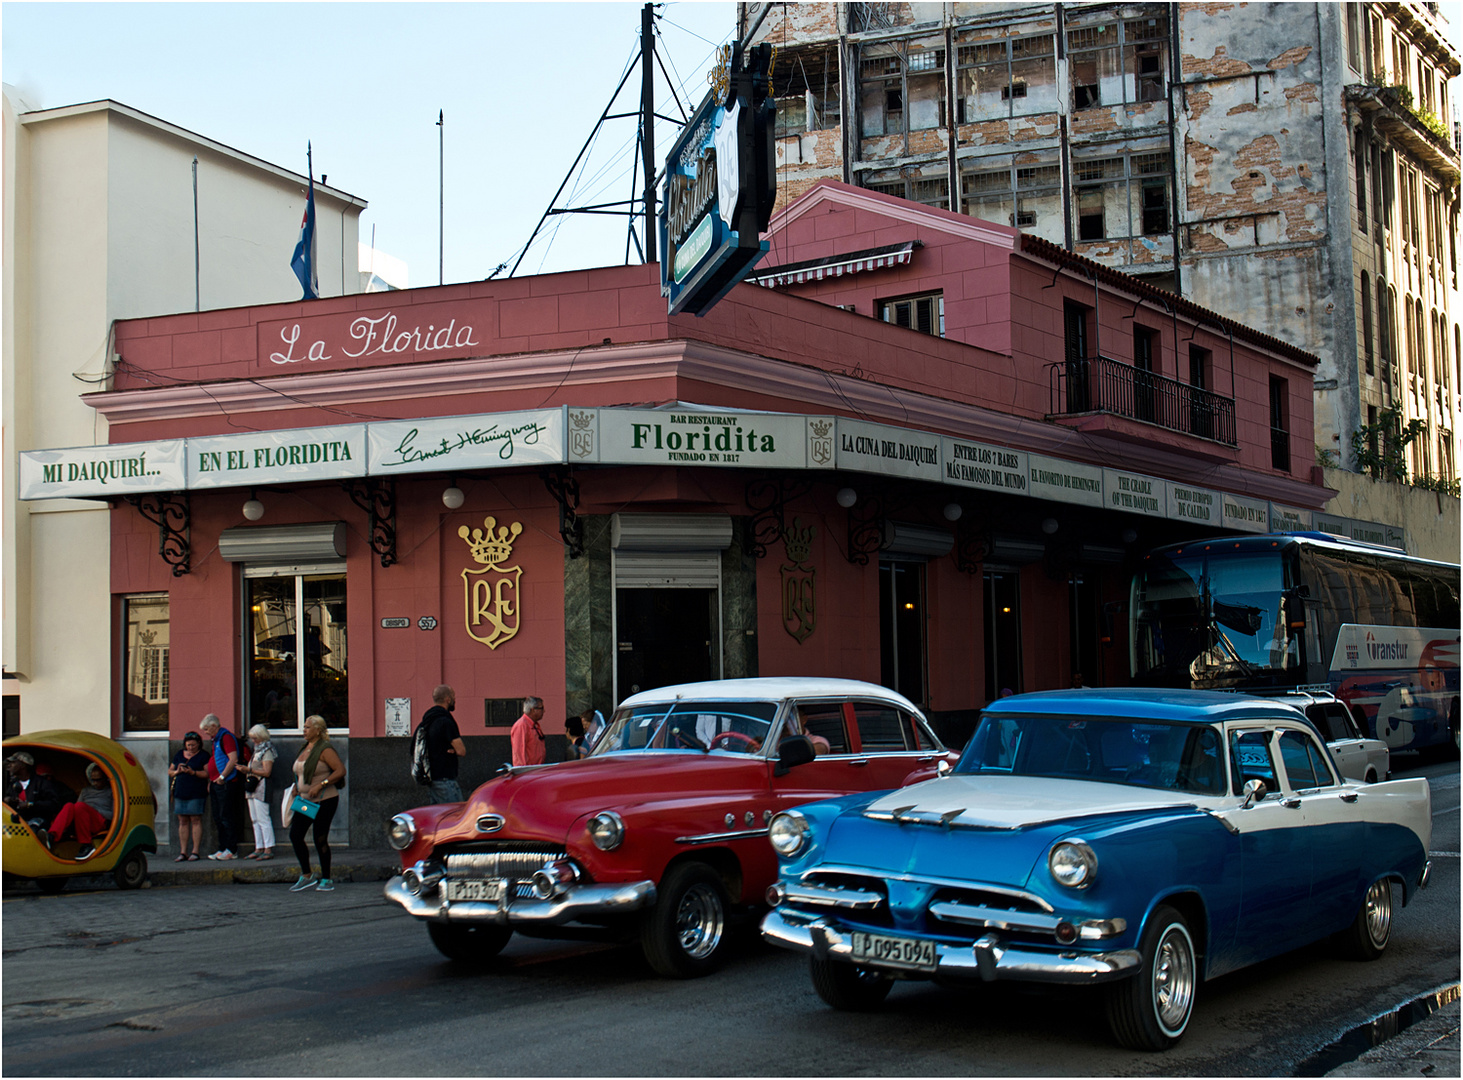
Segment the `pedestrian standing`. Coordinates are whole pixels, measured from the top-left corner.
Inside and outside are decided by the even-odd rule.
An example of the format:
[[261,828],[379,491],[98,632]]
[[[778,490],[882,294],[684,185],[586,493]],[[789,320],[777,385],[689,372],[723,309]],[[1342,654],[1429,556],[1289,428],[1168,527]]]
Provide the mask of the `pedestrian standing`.
[[512,727],[510,737],[513,766],[541,765],[545,760],[544,734],[540,725],[544,714],[543,698],[528,695],[523,702],[523,713]]
[[238,770],[239,748],[238,741],[232,732],[222,728],[219,718],[214,714],[207,714],[200,723],[200,729],[204,736],[212,741],[212,756],[210,764],[210,796],[218,837],[219,848],[208,859],[224,861],[236,859],[236,827],[233,804],[240,778]]
[[328,841],[329,829],[339,805],[339,784],[345,777],[344,765],[329,740],[326,721],[318,714],[305,719],[304,730],[306,742],[294,764],[294,793],[317,806],[313,818],[313,836],[320,863],[320,875],[316,877],[312,870],[309,850],[304,839],[311,828],[312,820],[306,813],[295,811],[290,824],[290,839],[302,873],[290,891],[302,891],[313,887],[322,892],[332,891],[331,868],[331,851]]
[[434,688],[432,696],[433,706],[426,711],[419,725],[419,733],[423,732],[429,761],[431,778],[430,789],[436,803],[462,802],[463,796],[459,780],[459,763],[466,753],[465,745],[453,715],[456,701],[455,692],[451,686],[443,684]]
[[209,790],[207,768],[210,756],[204,749],[201,734],[189,731],[184,737],[182,748],[175,754],[169,767],[169,774],[172,778],[173,814],[178,824],[178,840],[179,852],[174,862],[199,861],[201,855],[202,817]]
[[254,832],[255,851],[247,858],[258,860],[272,859],[275,839],[270,806],[267,799],[267,782],[278,754],[271,742],[268,728],[262,724],[257,724],[249,729],[247,736],[253,747],[252,760],[239,767],[244,776],[245,798]]

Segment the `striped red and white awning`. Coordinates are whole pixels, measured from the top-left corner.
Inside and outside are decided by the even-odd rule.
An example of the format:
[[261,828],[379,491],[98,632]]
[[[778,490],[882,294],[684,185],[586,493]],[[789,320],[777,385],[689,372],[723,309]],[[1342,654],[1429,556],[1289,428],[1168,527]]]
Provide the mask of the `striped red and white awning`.
[[770,288],[821,280],[909,263],[917,241],[910,241],[898,245],[810,262],[775,268],[748,278],[753,283]]

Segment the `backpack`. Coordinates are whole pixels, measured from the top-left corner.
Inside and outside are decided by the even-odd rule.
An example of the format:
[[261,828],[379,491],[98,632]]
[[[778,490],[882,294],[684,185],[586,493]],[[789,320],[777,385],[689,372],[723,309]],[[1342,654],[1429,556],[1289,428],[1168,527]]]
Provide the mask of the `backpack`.
[[253,748],[248,739],[234,732],[229,732],[235,738],[237,751],[236,765],[242,766],[252,761],[253,755]]
[[427,748],[427,733],[428,723],[424,720],[418,727],[414,735],[411,774],[414,781],[420,786],[428,786],[434,781],[431,772],[431,766]]

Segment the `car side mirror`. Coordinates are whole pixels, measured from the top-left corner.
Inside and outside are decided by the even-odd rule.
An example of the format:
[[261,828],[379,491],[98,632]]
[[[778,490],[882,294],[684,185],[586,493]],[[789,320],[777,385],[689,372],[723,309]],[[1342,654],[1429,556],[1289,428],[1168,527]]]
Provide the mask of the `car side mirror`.
[[948,758],[941,756],[936,765],[937,776],[942,777],[950,775],[953,769],[953,767]]
[[1252,779],[1246,782],[1242,790],[1244,797],[1242,808],[1247,809],[1254,803],[1262,800],[1267,791],[1267,787],[1263,781],[1258,779]]
[[779,742],[777,762],[774,771],[774,776],[782,776],[794,767],[813,761],[816,755],[811,739],[805,735],[792,735],[784,738]]

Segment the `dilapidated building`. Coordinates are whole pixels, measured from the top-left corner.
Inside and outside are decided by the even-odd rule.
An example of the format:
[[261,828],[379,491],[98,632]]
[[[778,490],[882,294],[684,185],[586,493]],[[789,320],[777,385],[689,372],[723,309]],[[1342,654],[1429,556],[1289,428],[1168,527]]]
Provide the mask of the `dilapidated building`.
[[[739,5],[740,35],[775,44],[780,198],[790,202],[821,179],[833,179],[1017,228],[1271,334],[1322,358],[1315,378],[1317,462],[1359,468],[1352,437],[1385,424],[1391,409],[1428,426],[1407,448],[1409,473],[1455,481],[1461,350],[1457,265],[1460,159],[1446,84],[1461,68],[1435,3],[820,3]],[[1164,374],[1203,388],[1207,371],[1198,365]],[[1113,357],[1141,368],[1151,358]]]

